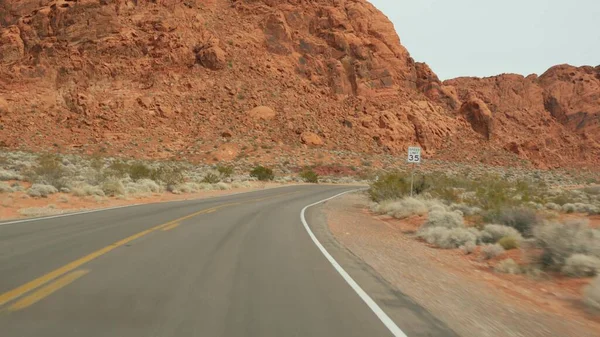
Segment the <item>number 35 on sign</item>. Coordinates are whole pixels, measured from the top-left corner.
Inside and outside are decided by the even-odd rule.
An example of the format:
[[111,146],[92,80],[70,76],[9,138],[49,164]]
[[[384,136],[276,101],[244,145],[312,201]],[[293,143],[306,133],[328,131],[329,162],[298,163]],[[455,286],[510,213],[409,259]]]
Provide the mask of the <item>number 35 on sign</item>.
[[421,161],[421,148],[419,147],[409,147],[408,150],[408,163],[420,163]]

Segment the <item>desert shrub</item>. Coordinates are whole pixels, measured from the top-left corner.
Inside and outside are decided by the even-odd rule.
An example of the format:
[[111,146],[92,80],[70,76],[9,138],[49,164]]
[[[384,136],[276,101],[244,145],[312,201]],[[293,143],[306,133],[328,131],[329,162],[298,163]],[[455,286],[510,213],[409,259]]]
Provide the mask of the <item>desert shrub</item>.
[[0,182],[0,193],[12,193],[14,191],[12,187],[6,183],[4,182]]
[[102,183],[101,188],[104,194],[110,196],[114,196],[121,195],[125,194],[125,187],[122,182],[118,179],[114,178],[110,178]]
[[231,166],[226,166],[219,165],[216,169],[223,178],[228,178],[232,176],[234,172],[234,168]]
[[160,167],[151,170],[150,179],[155,181],[164,183],[167,187],[168,190],[172,190],[175,186],[184,182],[184,176],[183,171],[180,167],[165,165],[161,165]]
[[427,242],[441,248],[448,249],[456,248],[467,245],[469,243],[475,244],[476,238],[473,233],[464,228],[431,227],[420,229],[417,235],[419,238],[423,239]]
[[457,228],[464,227],[464,221],[462,215],[456,212],[451,212],[440,210],[436,210],[429,212],[428,220],[423,224],[422,228],[437,227],[453,228]]
[[18,210],[18,213],[24,216],[29,217],[39,217],[43,216],[54,215],[63,213],[64,212],[59,209],[55,209],[57,208],[53,205],[47,205],[49,206],[41,207],[37,207],[23,208]]
[[220,182],[221,180],[221,178],[217,175],[213,173],[209,172],[204,177],[201,182],[203,183],[210,184],[216,184]]
[[555,270],[559,270],[566,264],[566,259],[575,254],[582,254],[600,258],[600,230],[593,229],[588,226],[587,221],[569,221],[563,224],[559,223],[549,223],[534,227],[534,236],[538,245],[542,250],[542,254],[540,257],[540,263],[546,268]]
[[559,205],[555,203],[550,202],[545,204],[546,209],[556,211],[561,211],[562,209],[563,208]]
[[520,239],[521,235],[516,229],[507,226],[494,224],[489,224],[484,226],[483,230],[481,232],[480,240],[484,243],[496,243],[504,237],[513,237],[516,239]]
[[256,178],[261,181],[270,181],[274,180],[274,174],[272,169],[265,167],[259,165],[259,166],[254,167],[250,172],[250,176]]
[[600,195],[600,186],[592,186],[584,188],[584,192],[591,195]]
[[112,162],[104,172],[104,175],[108,177],[115,177],[120,179],[125,178],[129,173],[130,167],[131,166],[126,163],[120,160],[115,160],[117,161]]
[[564,274],[573,277],[587,277],[596,275],[600,269],[600,261],[597,257],[580,254],[575,254],[567,258],[564,265],[560,271]]
[[496,272],[508,274],[519,274],[522,272],[522,268],[512,259],[509,259],[511,258],[500,261],[494,268]]
[[428,209],[423,201],[415,198],[406,197],[399,200],[386,200],[381,202],[373,207],[373,211],[380,214],[386,214],[394,217],[395,218],[402,219],[414,215],[422,215],[427,214]]
[[503,254],[504,254],[505,250],[501,245],[497,244],[487,244],[482,247],[481,251],[485,259],[489,259],[494,258]]
[[600,276],[598,276],[584,289],[584,303],[593,309],[600,310]]
[[245,181],[233,181],[231,185],[233,189],[243,188],[247,188],[251,187],[251,184],[249,182]]
[[69,198],[65,195],[61,195],[58,199],[59,202],[63,203],[67,203],[69,202]]
[[58,192],[57,188],[51,185],[37,184],[33,184],[27,191],[27,195],[34,197],[46,197],[51,194],[53,194]]
[[0,181],[17,180],[22,180],[23,178],[21,175],[15,172],[4,170],[0,169]]
[[562,210],[567,213],[594,213],[597,211],[596,206],[588,204],[582,203],[569,203],[562,206]]
[[503,225],[511,227],[515,229],[525,237],[531,237],[532,233],[532,227],[540,222],[534,210],[523,208],[504,208],[497,211],[491,211],[487,213],[484,219],[489,222],[499,223]]
[[501,246],[506,250],[510,250],[518,248],[520,240],[517,237],[513,236],[506,236],[502,238],[497,242],[500,246]]
[[128,194],[137,194],[158,193],[161,191],[160,187],[157,183],[152,180],[148,179],[143,179],[138,181],[129,183],[126,186],[126,190]]
[[467,255],[472,254],[475,250],[477,246],[476,243],[472,241],[469,241],[459,248]]
[[376,181],[371,182],[368,192],[371,200],[378,202],[385,200],[398,199],[410,194],[410,176],[399,172],[385,174]]
[[171,191],[172,192],[176,194],[185,193],[194,193],[201,189],[200,188],[199,184],[188,182],[189,183],[184,183],[174,186]]
[[62,164],[61,159],[58,155],[52,154],[44,154],[39,156],[36,164],[31,171],[27,174],[30,181],[41,184],[51,185],[57,188],[65,187],[66,184],[67,172]]
[[71,189],[71,193],[75,196],[80,196],[78,197],[87,196],[98,196],[102,197],[106,195],[100,186],[93,186],[86,184],[81,184],[77,186],[76,186]]
[[457,211],[461,211],[464,216],[471,216],[480,214],[483,211],[478,207],[472,207],[468,205],[464,204],[458,204],[454,203],[450,205],[450,210],[454,211],[459,210]]
[[227,190],[231,188],[232,187],[228,184],[223,182],[218,182],[220,183],[215,184],[215,189],[218,190]]
[[142,163],[134,163],[128,167],[128,173],[131,179],[135,181],[141,180],[144,179],[150,179],[152,174],[152,170],[149,167]]
[[314,170],[310,169],[306,169],[301,172],[300,173],[299,175],[305,182],[310,183],[318,183],[319,181],[319,176]]

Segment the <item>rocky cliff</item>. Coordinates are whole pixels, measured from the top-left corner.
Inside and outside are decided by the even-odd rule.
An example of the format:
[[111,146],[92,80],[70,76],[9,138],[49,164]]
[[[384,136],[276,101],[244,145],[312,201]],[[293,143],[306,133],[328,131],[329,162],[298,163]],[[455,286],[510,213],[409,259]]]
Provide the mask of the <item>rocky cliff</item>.
[[599,68],[558,66],[538,78],[507,75],[484,79],[464,78],[441,82],[426,64],[415,62],[404,47],[389,20],[365,0],[159,0],[150,2],[141,0],[4,0],[0,5],[0,145],[10,148],[57,148],[88,152],[101,151],[159,158],[177,156],[192,160],[209,158],[208,149],[234,154],[256,142],[286,149],[305,146],[369,153],[402,154],[408,144],[420,144],[430,157],[467,161],[485,154],[502,163],[504,158],[518,156],[541,167],[596,165],[599,160]]

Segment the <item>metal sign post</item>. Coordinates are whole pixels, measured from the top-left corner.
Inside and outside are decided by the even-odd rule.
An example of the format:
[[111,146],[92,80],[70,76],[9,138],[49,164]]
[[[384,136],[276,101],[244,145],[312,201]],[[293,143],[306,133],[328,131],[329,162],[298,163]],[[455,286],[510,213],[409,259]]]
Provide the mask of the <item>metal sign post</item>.
[[411,182],[411,197],[413,196],[414,176],[415,164],[419,164],[421,161],[421,148],[419,147],[409,147],[408,150],[408,163],[412,163]]

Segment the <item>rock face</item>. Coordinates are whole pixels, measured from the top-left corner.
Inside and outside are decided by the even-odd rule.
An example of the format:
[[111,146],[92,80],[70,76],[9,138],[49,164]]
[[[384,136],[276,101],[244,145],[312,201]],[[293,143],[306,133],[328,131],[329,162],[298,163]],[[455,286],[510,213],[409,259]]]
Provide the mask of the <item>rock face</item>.
[[540,166],[554,166],[558,163],[564,164],[569,161],[596,163],[600,146],[600,67],[575,67],[567,65],[559,65],[551,68],[540,76],[532,75],[526,77],[508,74],[486,78],[461,78],[445,81],[444,85],[455,89],[460,100],[466,100],[475,97],[488,106],[495,124],[493,142],[497,142],[506,150],[533,161]]
[[474,161],[492,157],[491,163],[503,163],[505,157],[527,159],[541,167],[598,165],[600,160],[599,99],[600,68],[557,66],[540,76],[503,75],[490,78],[461,78],[442,82],[426,64],[415,62],[404,48],[390,21],[366,0],[206,0],[202,1],[6,0],[0,4],[0,96],[4,99],[0,113],[0,142],[10,147],[44,149],[54,145],[69,149],[95,150],[158,158],[176,155],[192,158],[197,154],[196,141],[218,148],[224,130],[236,137],[224,137],[244,149],[253,139],[292,147],[307,144],[354,152],[404,154],[408,145],[419,144],[426,150],[425,157]]
[[492,133],[492,129],[493,121],[492,114],[486,104],[481,100],[477,98],[472,98],[465,102],[460,109],[459,114],[464,115],[469,123],[470,123],[474,131],[482,135],[485,139],[490,140]]

